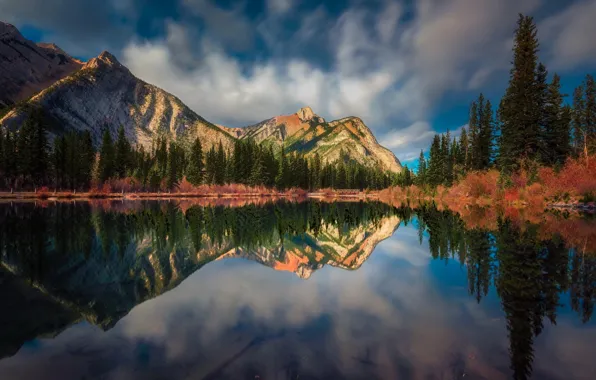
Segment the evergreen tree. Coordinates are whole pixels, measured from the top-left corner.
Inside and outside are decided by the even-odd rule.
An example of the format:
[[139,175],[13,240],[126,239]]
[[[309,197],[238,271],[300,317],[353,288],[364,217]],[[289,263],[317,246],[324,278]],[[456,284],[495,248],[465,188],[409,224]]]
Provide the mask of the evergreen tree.
[[249,184],[252,186],[258,186],[263,184],[263,179],[265,171],[265,166],[263,156],[260,151],[255,158],[254,163],[253,161],[253,166],[249,180]]
[[55,186],[59,188],[65,187],[66,167],[66,141],[65,136],[59,136],[54,140],[53,159],[54,172],[55,182]]
[[421,150],[419,158],[419,163],[417,179],[417,183],[419,186],[423,186],[426,184],[427,176],[427,166],[425,157],[423,151]]
[[168,166],[167,187],[170,189],[177,187],[181,178],[181,174],[183,166],[182,158],[181,154],[181,150],[175,142],[171,141],[169,145],[168,160]]
[[192,144],[191,149],[189,163],[187,170],[187,178],[190,183],[196,186],[200,185],[203,180],[203,167],[204,169],[202,146],[199,138],[196,138]]
[[440,184],[444,184],[448,183],[449,179],[448,168],[449,170],[449,141],[447,135],[443,134],[441,136],[440,152],[439,155],[441,164],[440,175]]
[[432,142],[429,155],[429,161],[427,175],[427,182],[430,186],[435,187],[439,185],[443,181],[442,172],[443,164],[441,156],[441,140],[439,135],[435,135]]
[[469,129],[470,133],[469,140],[466,145],[466,161],[465,166],[467,170],[475,170],[475,156],[476,146],[478,139],[479,132],[478,117],[478,105],[476,101],[473,101],[470,107],[469,123],[468,121]]
[[126,177],[128,167],[130,166],[130,161],[131,147],[129,142],[125,135],[124,127],[122,125],[118,131],[118,135],[115,147],[115,158],[114,165],[115,175],[120,178]]
[[444,165],[443,183],[447,186],[451,186],[453,183],[454,163],[454,159],[453,152],[451,149],[451,135],[449,131],[443,136],[442,145]]
[[588,152],[587,137],[588,132],[585,119],[585,108],[584,91],[581,85],[574,90],[573,103],[573,112],[572,116],[573,134],[574,139],[573,144],[578,156],[583,154],[587,157]]
[[220,141],[218,145],[215,161],[215,165],[216,167],[214,175],[214,180],[217,185],[224,185],[225,181],[226,157],[222,142]]
[[460,137],[460,141],[459,145],[460,149],[459,151],[460,153],[457,161],[458,165],[462,168],[462,172],[468,171],[469,167],[468,165],[469,161],[469,143],[468,134],[465,126],[462,130]]
[[540,83],[543,73],[537,69],[538,60],[537,55],[539,44],[537,38],[536,26],[532,17],[520,15],[517,29],[515,33],[513,66],[510,73],[510,81],[500,108],[501,135],[500,139],[499,162],[504,172],[510,172],[518,167],[519,159],[524,158],[530,159],[536,156],[539,146],[542,92]]
[[44,184],[45,180],[48,161],[46,126],[42,111],[38,110],[33,110],[18,133],[17,147],[19,170],[19,174],[22,175],[26,182],[35,185]]
[[111,178],[115,175],[115,150],[110,132],[107,128],[103,133],[102,144],[100,150],[100,155],[98,167],[99,175],[98,179],[101,183]]
[[2,151],[3,155],[2,159],[4,171],[4,185],[11,186],[17,173],[16,162],[17,162],[16,151],[16,145],[15,140],[12,134],[7,130],[3,142],[3,147]]
[[569,117],[567,109],[563,107],[563,96],[560,91],[560,77],[556,74],[554,74],[552,81],[548,87],[544,109],[543,124],[543,151],[541,156],[543,163],[548,165],[563,164],[570,150]]
[[78,186],[88,187],[91,181],[93,165],[95,160],[95,150],[93,145],[91,133],[86,129],[79,138],[80,140],[78,158],[79,159],[78,164],[77,180]]
[[587,140],[587,147],[590,154],[596,152],[596,82],[591,74],[587,74],[585,81],[585,105],[584,116]]
[[287,186],[286,180],[288,167],[287,166],[287,160],[284,147],[282,146],[280,155],[278,171],[275,181],[277,188],[281,190],[285,190]]
[[480,121],[480,127],[478,139],[478,156],[476,160],[476,167],[481,170],[489,168],[492,162],[493,150],[493,140],[495,133],[495,125],[492,107],[490,100],[486,100],[484,103],[484,108],[482,114],[482,118]]

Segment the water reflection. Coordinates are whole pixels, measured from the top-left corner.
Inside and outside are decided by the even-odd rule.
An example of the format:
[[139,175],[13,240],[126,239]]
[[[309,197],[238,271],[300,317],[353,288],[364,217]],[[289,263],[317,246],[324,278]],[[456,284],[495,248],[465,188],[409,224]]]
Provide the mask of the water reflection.
[[0,322],[0,378],[262,378],[511,378],[589,378],[596,368],[589,358],[595,353],[590,347],[596,333],[591,321],[596,277],[596,256],[590,253],[591,245],[571,246],[569,236],[546,234],[544,225],[497,219],[494,229],[470,228],[461,216],[429,207],[413,210],[374,203],[279,202],[237,207],[207,206],[176,202],[127,202],[96,204],[81,203],[48,205],[20,204],[0,206],[0,243],[2,259],[0,303],[3,311]]

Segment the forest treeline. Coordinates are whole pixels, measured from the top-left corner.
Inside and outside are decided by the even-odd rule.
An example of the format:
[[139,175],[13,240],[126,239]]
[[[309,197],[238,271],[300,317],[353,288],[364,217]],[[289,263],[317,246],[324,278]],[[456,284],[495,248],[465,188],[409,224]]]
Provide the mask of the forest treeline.
[[421,151],[419,168],[415,181],[418,186],[434,188],[440,185],[451,186],[465,177],[468,172],[495,169],[499,171],[501,184],[507,186],[513,174],[523,169],[535,174],[539,166],[560,169],[569,158],[587,159],[596,152],[596,84],[593,76],[588,74],[582,84],[574,90],[571,103],[563,101],[567,95],[562,93],[559,74],[554,73],[549,83],[547,67],[538,58],[539,44],[536,25],[532,17],[520,15],[515,33],[512,64],[509,83],[504,95],[496,107],[482,93],[470,106],[468,127],[462,129],[459,138],[452,137],[449,132],[434,136],[428,157]]
[[129,142],[122,127],[118,130],[117,136],[112,136],[108,128],[104,129],[101,145],[95,151],[89,131],[67,133],[57,137],[50,146],[47,139],[47,132],[51,125],[42,110],[33,110],[18,132],[0,132],[0,188],[31,189],[43,186],[59,189],[81,190],[116,183],[139,190],[160,191],[175,189],[183,179],[195,186],[206,185],[240,184],[279,189],[299,188],[313,190],[324,188],[379,189],[394,185],[408,185],[412,183],[412,173],[407,169],[397,174],[355,162],[342,152],[336,162],[324,162],[318,154],[307,156],[299,152],[286,153],[284,149],[274,149],[271,144],[258,144],[251,140],[236,140],[231,150],[225,150],[221,142],[204,151],[203,145],[198,138],[190,142],[184,138],[174,140],[164,137],[155,139],[151,148],[146,150],[143,146],[134,147]]

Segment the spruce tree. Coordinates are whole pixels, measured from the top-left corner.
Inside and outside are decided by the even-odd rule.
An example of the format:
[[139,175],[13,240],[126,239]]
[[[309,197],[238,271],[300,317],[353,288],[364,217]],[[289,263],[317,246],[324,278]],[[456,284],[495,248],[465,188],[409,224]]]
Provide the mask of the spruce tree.
[[513,51],[514,55],[509,84],[500,108],[501,134],[499,152],[499,163],[503,171],[510,172],[518,167],[520,158],[533,159],[538,151],[539,145],[541,110],[541,100],[543,95],[540,82],[543,73],[537,69],[538,61],[537,55],[539,44],[537,38],[536,26],[532,17],[520,15],[517,28],[515,34]]
[[277,188],[281,190],[285,190],[287,186],[286,179],[287,175],[286,173],[288,168],[287,167],[286,156],[284,147],[282,146],[280,155],[278,172],[275,180],[276,186]]
[[480,127],[478,139],[478,155],[476,162],[477,169],[483,170],[489,168],[492,162],[493,150],[493,140],[495,133],[495,124],[492,107],[490,100],[486,100],[484,103],[484,108],[482,114],[482,118],[480,121]]
[[131,151],[131,147],[129,142],[125,135],[124,127],[122,125],[118,131],[118,135],[115,148],[115,160],[114,165],[115,175],[123,179],[126,175],[127,170],[130,164],[129,165]]
[[263,157],[260,151],[255,158],[254,163],[253,161],[253,166],[249,180],[249,186],[258,186],[263,184],[263,179],[265,168]]
[[462,130],[460,137],[460,141],[459,145],[460,149],[459,151],[460,153],[458,159],[458,165],[462,168],[462,172],[468,171],[469,167],[468,165],[469,161],[468,157],[469,155],[469,143],[468,134],[465,126]]
[[225,181],[226,157],[222,142],[220,141],[218,145],[218,148],[216,156],[215,164],[216,168],[214,175],[215,183],[218,185],[224,185]]
[[191,147],[190,157],[188,166],[187,171],[187,178],[190,183],[196,186],[200,185],[203,180],[203,157],[202,146],[199,138],[196,138],[193,143]]
[[429,161],[427,175],[427,182],[430,186],[435,187],[439,185],[442,181],[442,172],[443,164],[441,156],[441,139],[439,135],[435,135],[432,142],[429,155]]
[[[441,164],[440,175],[440,180],[439,184],[447,184],[449,181],[449,176],[448,171],[450,166],[448,160],[449,162],[449,143],[448,136],[442,133],[441,138],[440,151],[439,155]],[[450,136],[449,132],[446,133]]]
[[16,145],[15,140],[12,134],[7,130],[3,142],[3,154],[4,180],[4,185],[10,187],[17,173],[17,168]]
[[99,175],[98,181],[104,182],[115,175],[115,150],[110,132],[107,128],[103,134],[102,140],[102,144],[100,148],[100,155],[98,167]]
[[579,86],[574,90],[573,103],[572,123],[573,129],[573,145],[578,156],[583,155],[587,157],[588,153],[587,137],[588,133],[587,126],[585,119],[585,103],[583,86]]
[[95,160],[95,150],[93,145],[91,133],[87,130],[79,136],[80,140],[79,148],[80,147],[78,156],[80,160],[78,166],[77,181],[80,186],[88,187],[91,181],[93,165]]
[[427,167],[426,160],[422,149],[420,152],[418,170],[417,181],[419,186],[423,186],[426,184],[427,176]]
[[168,165],[167,186],[170,190],[178,186],[181,175],[182,168],[183,168],[181,160],[182,156],[180,150],[181,150],[175,142],[171,141],[169,145],[168,160]]
[[469,137],[469,141],[467,145],[466,166],[467,170],[472,170],[476,169],[476,154],[479,131],[478,118],[479,120],[478,111],[478,105],[476,101],[471,103],[470,109],[469,122],[468,122],[470,134]]
[[547,165],[563,164],[569,152],[570,139],[569,134],[569,126],[568,115],[564,115],[563,101],[563,97],[560,91],[560,77],[556,74],[554,74],[552,81],[548,86],[544,109],[543,122],[543,133],[542,162]]
[[59,136],[54,140],[53,159],[55,186],[61,188],[65,186],[66,168],[66,141],[65,136]]
[[585,81],[585,105],[584,116],[587,140],[588,152],[591,154],[596,152],[596,82],[591,74],[587,74]]

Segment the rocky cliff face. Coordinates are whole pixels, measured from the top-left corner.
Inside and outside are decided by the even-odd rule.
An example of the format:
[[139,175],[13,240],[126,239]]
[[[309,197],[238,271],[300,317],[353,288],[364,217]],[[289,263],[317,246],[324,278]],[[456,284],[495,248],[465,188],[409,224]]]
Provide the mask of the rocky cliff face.
[[57,134],[72,130],[79,131],[90,130],[95,144],[99,144],[104,129],[110,130],[114,136],[120,126],[124,127],[126,135],[131,142],[149,147],[156,136],[200,138],[204,146],[208,147],[221,141],[228,148],[234,140],[232,136],[204,119],[191,110],[174,96],[137,78],[110,53],[104,52],[92,59],[77,72],[55,83],[30,99],[25,105],[17,107],[0,120],[0,124],[11,129],[18,129],[32,107],[41,108],[54,119],[57,127],[50,131],[50,139]]
[[287,152],[296,151],[304,153],[308,156],[318,153],[324,162],[332,162],[338,160],[343,152],[345,157],[365,165],[374,165],[393,172],[400,172],[402,167],[399,161],[391,151],[381,146],[372,133],[362,120],[356,117],[349,117],[329,122],[314,113],[310,107],[304,107],[295,114],[275,117],[245,128],[228,128],[219,126],[225,131],[241,139],[251,138],[258,142],[270,143],[279,146],[284,146]]
[[71,57],[54,44],[35,43],[24,38],[14,26],[0,21],[0,107],[8,106],[17,102],[27,99],[36,93],[42,90],[58,80],[65,77],[78,70],[83,66],[82,62]]

